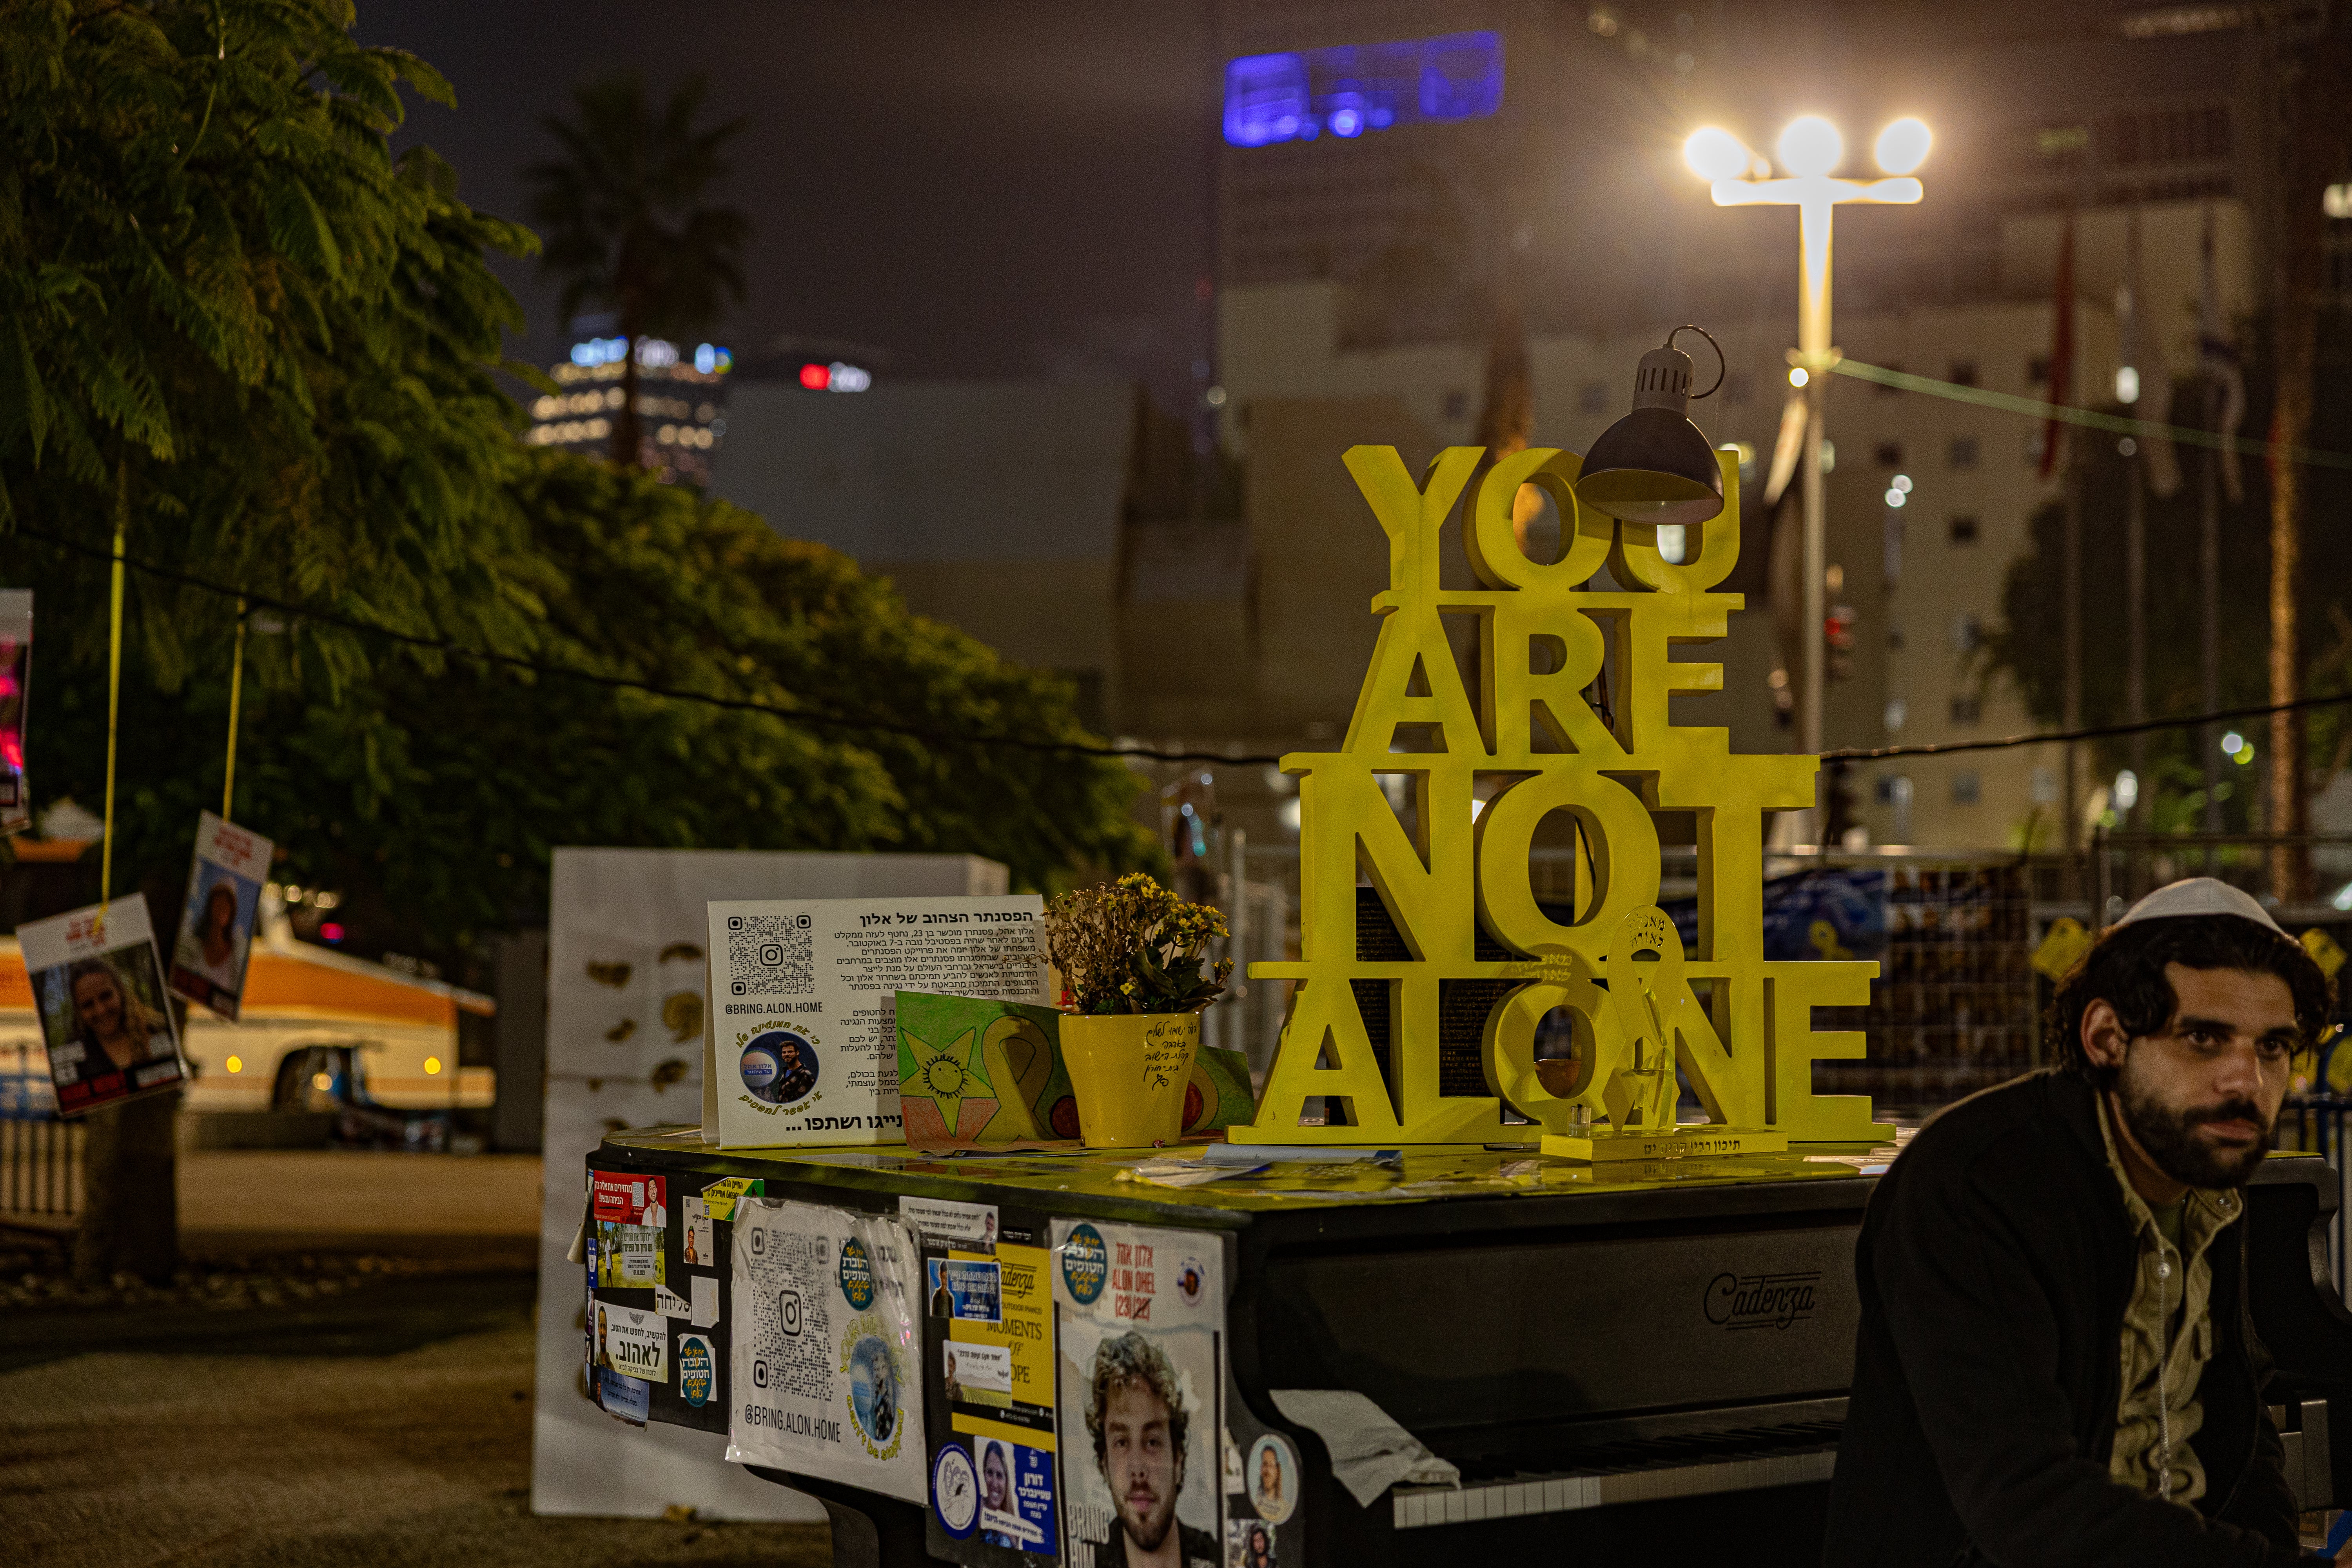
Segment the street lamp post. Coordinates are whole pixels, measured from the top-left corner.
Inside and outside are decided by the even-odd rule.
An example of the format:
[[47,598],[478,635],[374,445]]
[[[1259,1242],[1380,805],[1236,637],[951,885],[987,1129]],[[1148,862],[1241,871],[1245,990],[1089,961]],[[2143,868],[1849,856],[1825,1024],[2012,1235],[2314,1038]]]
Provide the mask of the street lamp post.
[[1843,157],[1843,136],[1820,115],[1797,118],[1781,132],[1775,149],[1784,177],[1770,177],[1770,164],[1727,131],[1703,127],[1685,142],[1685,158],[1693,171],[1709,182],[1717,206],[1796,205],[1800,218],[1801,292],[1798,349],[1790,353],[1790,381],[1804,398],[1806,414],[1802,467],[1803,530],[1801,574],[1800,750],[1810,754],[1822,751],[1825,679],[1825,497],[1822,463],[1826,380],[1840,358],[1830,331],[1832,209],[1841,204],[1913,205],[1923,199],[1923,186],[1911,174],[1925,162],[1932,141],[1928,128],[1916,119],[1895,120],[1880,133],[1874,152],[1885,177],[1864,182],[1832,175]]

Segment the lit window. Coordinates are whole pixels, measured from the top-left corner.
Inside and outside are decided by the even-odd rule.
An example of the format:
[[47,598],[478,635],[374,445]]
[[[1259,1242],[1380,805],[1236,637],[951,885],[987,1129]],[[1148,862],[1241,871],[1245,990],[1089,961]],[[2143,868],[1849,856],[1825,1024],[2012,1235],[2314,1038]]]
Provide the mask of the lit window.
[[232,1074],[241,1073],[243,1065],[241,1058],[232,1055],[226,1058],[226,1070]]
[[442,1071],[442,1060],[436,1057],[428,1057],[424,1063],[425,1072],[429,1076],[437,1075]]

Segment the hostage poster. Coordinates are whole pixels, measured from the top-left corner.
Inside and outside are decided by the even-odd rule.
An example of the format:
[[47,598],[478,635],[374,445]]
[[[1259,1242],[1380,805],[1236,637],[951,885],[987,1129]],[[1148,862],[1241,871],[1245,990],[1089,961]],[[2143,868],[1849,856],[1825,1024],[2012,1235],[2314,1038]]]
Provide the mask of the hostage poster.
[[135,896],[18,927],[22,955],[32,984],[60,1115],[73,1116],[110,1103],[178,1087],[186,1076],[145,901]]
[[732,1252],[730,1410],[727,1458],[851,1484],[915,1502],[924,1500],[924,1445],[914,1238],[900,1221],[816,1205],[746,1196],[736,1205]]
[[709,1007],[705,1052],[705,1139],[726,1148],[903,1142],[896,995],[902,989],[1044,1005],[1046,1000],[1041,898],[1033,895],[710,902],[709,908]]
[[237,1018],[262,889],[273,855],[273,842],[206,812],[201,814],[188,889],[173,948],[170,981],[173,992],[232,1022]]
[[1184,1568],[1218,1568],[1225,1562],[1221,1434],[1223,1425],[1222,1247],[1217,1237],[1204,1234],[1059,1219],[1053,1223],[1053,1291],[1056,1322],[1059,1451],[1065,1558],[1070,1568],[1118,1568],[1163,1551],[1172,1536]]

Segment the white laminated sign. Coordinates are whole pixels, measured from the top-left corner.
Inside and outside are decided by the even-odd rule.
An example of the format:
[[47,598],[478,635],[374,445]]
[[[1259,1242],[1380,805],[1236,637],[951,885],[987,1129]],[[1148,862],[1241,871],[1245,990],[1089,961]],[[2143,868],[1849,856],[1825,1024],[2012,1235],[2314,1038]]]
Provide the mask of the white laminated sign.
[[913,1282],[919,1256],[911,1232],[899,1221],[811,1205],[747,1197],[737,1204],[732,1250],[731,1367],[728,1459],[838,1481],[919,1503],[925,1497],[919,1326]]
[[895,993],[909,990],[1045,1005],[1048,1000],[1038,895],[713,902],[709,905],[710,995],[704,1067],[706,1141],[729,1148],[901,1142]]

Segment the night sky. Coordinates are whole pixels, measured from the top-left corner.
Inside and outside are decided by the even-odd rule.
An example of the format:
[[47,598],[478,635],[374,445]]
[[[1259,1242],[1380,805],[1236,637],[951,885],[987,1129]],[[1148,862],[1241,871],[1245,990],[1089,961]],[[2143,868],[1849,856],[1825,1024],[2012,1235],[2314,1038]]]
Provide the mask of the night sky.
[[[634,68],[659,91],[697,71],[709,78],[712,115],[749,117],[725,198],[754,221],[746,299],[711,335],[746,355],[782,334],[875,345],[886,377],[1141,376],[1171,408],[1187,399],[1190,365],[1206,349],[1199,286],[1209,270],[1218,63],[1208,0],[1106,5],[1097,0],[871,0],[825,5],[719,0],[689,5],[594,0],[359,0],[362,37],[415,50],[451,78],[458,111],[420,104],[402,139],[429,141],[458,167],[467,200],[505,216],[524,216],[522,169],[552,151],[541,124],[583,79]],[[1613,7],[1670,37],[1692,12],[1706,62],[1685,89],[1654,94],[1633,114],[1614,90],[1578,98],[1564,133],[1622,143],[1635,178],[1684,183],[1671,149],[1697,118],[1768,129],[1801,104],[1869,124],[1888,112],[1924,112],[1947,133],[1946,175],[1975,125],[2214,86],[2226,80],[2242,34],[2135,45],[2121,38],[2111,0],[1669,0]],[[554,313],[554,289],[527,262],[502,268],[530,315],[519,354],[541,363],[561,357],[571,340]],[[1589,68],[1622,74],[1623,50],[1587,40]]]
[[[1180,397],[1201,327],[1196,286],[1207,265],[1213,68],[1205,5],[977,4],[806,5],[716,0],[691,5],[580,0],[360,0],[360,37],[415,51],[451,79],[459,110],[419,105],[402,139],[426,141],[457,164],[467,201],[504,216],[524,217],[523,168],[552,151],[541,121],[565,110],[574,83],[631,68],[659,90],[695,72],[709,78],[712,118],[748,116],[724,198],[748,212],[757,230],[747,261],[748,297],[714,334],[741,354],[782,334],[847,340],[887,349],[884,373],[898,376],[1148,375],[1164,400]],[[561,357],[570,340],[533,264],[503,267],[530,316],[519,353],[541,363]]]

